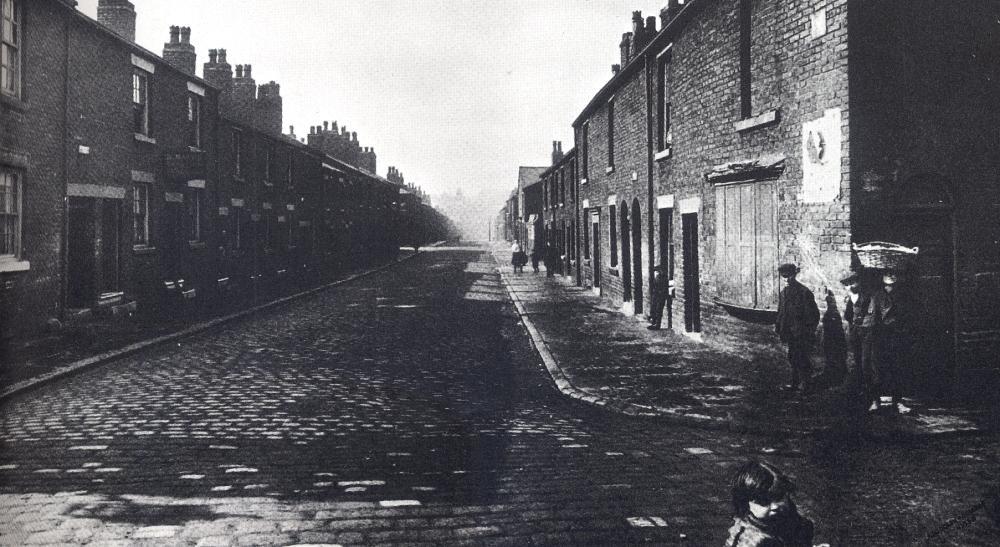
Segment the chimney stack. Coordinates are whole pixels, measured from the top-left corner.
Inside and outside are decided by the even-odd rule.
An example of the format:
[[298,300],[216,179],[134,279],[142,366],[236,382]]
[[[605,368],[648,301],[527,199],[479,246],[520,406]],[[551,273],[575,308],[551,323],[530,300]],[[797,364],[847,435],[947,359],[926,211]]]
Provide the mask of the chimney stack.
[[328,121],[324,121],[323,124],[323,128],[324,132],[330,131],[329,130],[329,123]]
[[131,42],[135,43],[135,33],[136,13],[133,4],[127,0],[98,0],[98,21],[120,36]]
[[668,24],[677,14],[680,8],[679,0],[668,0],[667,6],[661,10],[661,28],[665,28]]
[[623,67],[627,65],[631,57],[631,51],[632,33],[628,32],[622,34],[622,41],[620,42],[621,58],[621,66]]
[[203,64],[203,78],[221,90],[220,97],[220,110],[224,111],[228,110],[229,95],[232,89],[232,79],[233,77],[232,68],[226,61],[226,49],[209,49],[209,62]]
[[[196,54],[195,47],[190,44],[190,28],[186,27],[170,26],[170,42],[164,45],[162,58],[169,64],[189,75],[195,75],[196,67]],[[210,53],[210,61],[214,62],[212,54],[213,49]]]

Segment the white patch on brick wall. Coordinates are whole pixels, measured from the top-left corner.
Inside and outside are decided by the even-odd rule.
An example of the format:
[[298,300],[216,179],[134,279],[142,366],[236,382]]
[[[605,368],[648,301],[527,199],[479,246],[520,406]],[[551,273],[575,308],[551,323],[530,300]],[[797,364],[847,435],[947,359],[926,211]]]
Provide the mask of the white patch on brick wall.
[[674,208],[674,197],[673,193],[668,195],[663,195],[657,196],[657,209],[661,209]]
[[810,17],[811,30],[810,35],[812,39],[815,39],[821,37],[827,33],[827,13],[826,9],[820,9],[813,13]]
[[802,123],[802,150],[803,182],[801,200],[805,202],[829,202],[834,200],[840,195],[841,169],[841,111],[838,107],[826,110],[822,118]]

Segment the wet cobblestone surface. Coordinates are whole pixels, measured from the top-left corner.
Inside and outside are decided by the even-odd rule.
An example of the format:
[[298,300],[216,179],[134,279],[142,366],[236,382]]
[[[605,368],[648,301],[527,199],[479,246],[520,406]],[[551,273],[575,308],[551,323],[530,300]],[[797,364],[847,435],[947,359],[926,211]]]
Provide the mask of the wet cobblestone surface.
[[[859,442],[734,433],[679,427],[656,419],[623,416],[568,399],[554,389],[508,301],[488,249],[438,247],[392,269],[48,385],[5,401],[0,422],[0,544],[47,544],[138,545],[443,544],[498,545],[597,544],[722,544],[729,522],[726,483],[732,468],[749,456],[769,458],[798,482],[800,509],[817,522],[817,541],[857,545],[912,544],[977,504],[998,473],[997,442],[993,436],[902,442]],[[998,530],[984,508],[932,538],[935,545],[995,544]]]

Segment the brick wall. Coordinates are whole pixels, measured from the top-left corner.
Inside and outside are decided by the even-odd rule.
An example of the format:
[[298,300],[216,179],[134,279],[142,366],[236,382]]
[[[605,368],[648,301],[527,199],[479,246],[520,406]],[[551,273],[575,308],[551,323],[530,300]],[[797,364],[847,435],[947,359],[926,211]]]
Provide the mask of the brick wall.
[[3,310],[0,314],[2,337],[12,336],[39,328],[48,319],[58,317],[60,313],[64,182],[66,162],[70,151],[63,139],[65,128],[63,109],[65,103],[64,82],[68,46],[66,36],[69,19],[63,16],[66,7],[46,2],[22,2],[22,28],[32,30],[22,34],[22,92],[19,100],[0,99],[0,163],[18,170],[22,177],[22,260],[30,263],[30,270],[0,273]]

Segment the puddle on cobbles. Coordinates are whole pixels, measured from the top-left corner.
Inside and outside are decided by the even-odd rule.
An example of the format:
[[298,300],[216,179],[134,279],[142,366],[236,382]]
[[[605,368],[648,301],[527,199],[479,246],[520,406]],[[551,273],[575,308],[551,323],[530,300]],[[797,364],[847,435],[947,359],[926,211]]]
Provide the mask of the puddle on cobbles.
[[100,503],[77,503],[69,505],[63,513],[67,516],[80,519],[98,519],[105,522],[130,524],[140,526],[163,525],[181,525],[189,521],[204,520],[211,520],[217,516],[210,506],[194,504],[167,504],[169,505],[139,503],[119,496],[101,496]]

